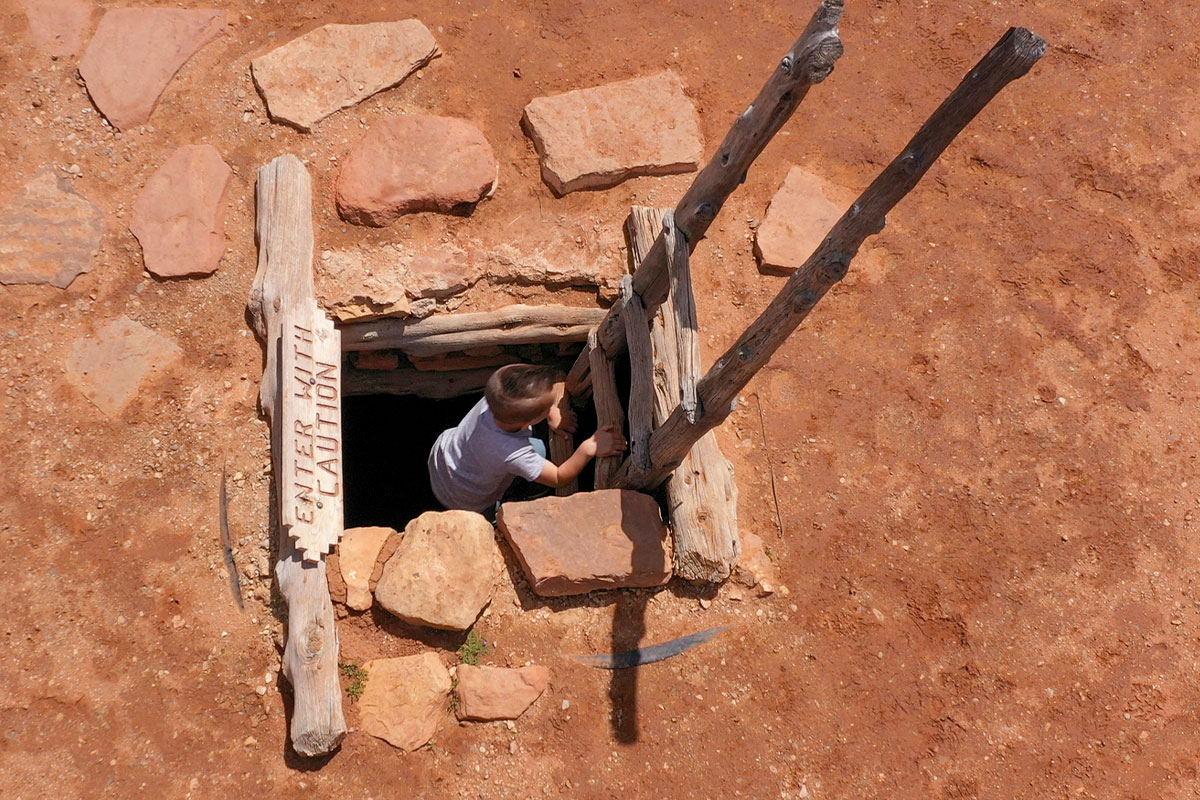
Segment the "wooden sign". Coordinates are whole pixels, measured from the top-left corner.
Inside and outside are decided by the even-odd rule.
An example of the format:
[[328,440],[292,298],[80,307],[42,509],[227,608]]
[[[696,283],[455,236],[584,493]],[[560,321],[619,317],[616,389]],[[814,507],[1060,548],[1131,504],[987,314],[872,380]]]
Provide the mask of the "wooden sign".
[[285,311],[282,319],[280,385],[282,398],[281,437],[283,445],[279,480],[282,524],[286,532],[294,538],[306,561],[319,561],[339,540],[343,530],[343,483],[341,397],[342,389],[340,336],[330,320],[311,302],[305,307]]

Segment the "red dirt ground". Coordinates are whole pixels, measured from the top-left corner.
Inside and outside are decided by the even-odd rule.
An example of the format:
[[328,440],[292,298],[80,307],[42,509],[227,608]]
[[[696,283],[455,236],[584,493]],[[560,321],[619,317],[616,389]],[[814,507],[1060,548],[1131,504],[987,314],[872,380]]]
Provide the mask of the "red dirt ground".
[[[284,151],[306,158],[314,175],[317,246],[463,235],[519,242],[521,230],[557,226],[568,236],[615,238],[630,203],[673,204],[691,177],[634,180],[610,190],[552,197],[518,119],[531,97],[674,68],[696,102],[710,153],[803,26],[816,3],[373,2],[286,4],[218,2],[236,21],[180,71],[147,126],[114,138],[75,79],[74,59],[51,60],[35,51],[20,7],[0,6],[1,205],[45,162],[82,167],[75,185],[107,213],[101,259],[67,289],[0,286],[0,406],[7,447],[0,488],[3,653],[0,662],[0,788],[6,797],[207,797],[265,791],[266,796],[377,797],[1186,798],[1196,796],[1200,649],[1195,534],[1198,383],[1190,351],[1197,343],[1198,51],[1189,4],[1134,2],[850,2],[842,27],[847,54],[758,161],[693,258],[708,360],[715,358],[782,284],[757,272],[747,235],[793,162],[854,193],[866,185],[1009,24],[1027,25],[1049,40],[1048,56],[968,128],[747,392],[718,436],[738,470],[742,526],[763,536],[791,594],[756,601],[686,586],[541,603],[505,582],[479,630],[496,646],[485,664],[547,663],[554,685],[516,726],[443,724],[430,747],[408,755],[356,731],[332,759],[309,763],[287,750],[284,702],[273,684],[262,700],[254,691],[279,666],[269,580],[247,580],[255,596],[240,615],[230,599],[216,531],[219,466],[228,462],[238,563],[250,569],[267,553],[268,435],[252,404],[263,357],[242,316],[255,265],[252,179],[258,166]],[[469,218],[417,215],[408,231],[344,226],[332,208],[333,162],[374,118],[412,108],[468,117],[482,127],[501,159],[500,191]],[[421,17],[446,52],[417,78],[324,121],[309,135],[268,123],[247,71],[249,58],[320,24]],[[207,280],[150,280],[127,224],[135,192],[178,143],[212,142],[235,168],[223,266]],[[124,313],[181,345],[186,364],[110,422],[63,378],[71,342]],[[615,676],[578,665],[566,655],[667,639],[731,621],[737,629],[686,656]],[[343,657],[356,661],[437,647],[451,664],[458,638],[418,636],[378,614],[341,621]]]

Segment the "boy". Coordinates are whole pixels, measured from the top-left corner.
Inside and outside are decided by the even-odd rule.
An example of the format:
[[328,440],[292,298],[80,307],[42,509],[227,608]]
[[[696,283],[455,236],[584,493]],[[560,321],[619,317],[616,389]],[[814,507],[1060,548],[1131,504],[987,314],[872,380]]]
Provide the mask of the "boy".
[[575,427],[574,413],[559,409],[565,388],[563,371],[552,367],[523,364],[513,364],[500,368],[489,378],[483,397],[456,427],[444,431],[435,442],[428,459],[428,468],[434,494],[446,508],[482,512],[491,510],[502,498],[515,477],[557,488],[573,481],[592,457],[617,455],[626,449],[624,438],[610,426],[605,426],[579,445],[575,453],[558,466],[546,459],[546,445],[532,436],[532,426],[546,419],[552,429],[573,432]]

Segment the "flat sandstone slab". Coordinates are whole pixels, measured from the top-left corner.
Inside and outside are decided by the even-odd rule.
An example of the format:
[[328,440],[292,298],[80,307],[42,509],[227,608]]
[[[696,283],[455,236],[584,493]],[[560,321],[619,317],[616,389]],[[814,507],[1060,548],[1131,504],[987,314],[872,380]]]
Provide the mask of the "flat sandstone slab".
[[535,99],[525,107],[523,122],[541,158],[543,178],[559,196],[580,189],[608,188],[634,176],[665,175],[696,170],[704,150],[695,109],[676,73],[667,71],[658,74]]
[[550,675],[546,666],[532,665],[520,668],[504,668],[461,664],[456,668],[458,705],[455,711],[460,720],[486,721],[519,718],[545,690]]
[[803,265],[820,244],[832,226],[841,216],[850,201],[840,202],[847,193],[830,184],[820,177],[794,165],[789,171],[783,184],[770,202],[764,220],[757,230],[754,248],[761,272],[778,274],[792,272]]
[[92,0],[21,0],[29,25],[33,41],[41,52],[56,57],[73,55],[79,52],[92,19],[94,8]]
[[59,177],[49,165],[40,168],[10,205],[0,213],[0,284],[48,284],[64,289],[80,274],[90,270],[92,261],[99,247],[103,228],[103,214],[95,204],[75,192],[66,179]]
[[252,75],[267,104],[271,117],[307,131],[321,119],[400,83],[439,54],[435,40],[427,28],[417,19],[356,25],[328,24],[291,41],[252,61]]
[[515,552],[535,594],[543,596],[561,596],[583,594],[596,589],[661,586],[668,582],[672,574],[672,561],[667,542],[667,532],[656,502],[650,496],[629,490],[611,489],[502,505],[497,517],[499,528]]
[[375,589],[375,601],[383,608],[407,623],[449,630],[468,630],[492,598],[500,562],[492,525],[479,513],[457,510],[440,512],[426,512],[408,523],[398,547],[385,565]]
[[78,67],[90,96],[110,123],[118,129],[127,129],[147,122],[161,94],[175,74],[197,51],[221,33],[225,23],[224,12],[213,9],[188,10],[167,8],[126,8],[106,11]]
[[66,365],[66,379],[110,418],[114,418],[134,399],[145,382],[168,372],[182,359],[182,351],[176,344],[140,324],[125,317],[121,317],[96,331],[94,336],[81,339],[74,343]]
[[458,212],[468,210],[493,192],[497,181],[498,165],[491,146],[478,128],[466,120],[432,115],[402,114],[381,120],[356,144],[344,160],[336,184],[336,204],[343,219],[356,224],[380,227],[390,224],[402,215],[421,211]]
[[394,529],[387,527],[359,527],[345,530],[338,545],[338,556],[340,573],[346,585],[346,605],[350,608],[362,611],[370,608],[373,601],[370,585],[378,557],[388,539],[399,534]]
[[406,751],[414,751],[429,741],[447,714],[452,683],[450,674],[435,653],[427,652],[418,655],[369,661],[362,665],[367,674],[365,688],[357,704],[361,730]]
[[224,200],[232,172],[215,148],[208,144],[180,146],[150,177],[134,202],[130,228],[142,246],[145,268],[158,277],[173,277],[210,274],[215,271],[226,248],[224,234]]

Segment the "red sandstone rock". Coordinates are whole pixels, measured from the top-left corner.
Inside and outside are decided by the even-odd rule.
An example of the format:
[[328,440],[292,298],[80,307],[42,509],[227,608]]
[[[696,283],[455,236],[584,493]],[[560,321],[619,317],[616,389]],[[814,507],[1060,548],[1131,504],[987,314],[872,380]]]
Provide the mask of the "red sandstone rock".
[[456,668],[458,703],[456,714],[460,720],[476,720],[481,721],[519,718],[545,690],[550,673],[546,667],[538,665],[512,669],[461,664]]
[[402,215],[421,211],[456,212],[472,206],[494,191],[498,167],[492,149],[477,127],[461,119],[422,115],[398,115],[376,123],[344,160],[336,185],[336,200],[339,214],[350,223],[379,227],[386,226]]
[[252,61],[253,79],[266,100],[271,117],[307,131],[321,119],[400,83],[439,54],[436,43],[428,29],[417,19],[356,25],[328,24],[291,41]]
[[120,317],[97,331],[94,336],[78,340],[74,343],[67,365],[66,378],[110,418],[115,418],[134,398],[144,382],[153,377],[166,373],[180,361],[183,353],[178,346],[143,326],[125,317]]
[[762,538],[755,534],[743,531],[741,535],[742,551],[732,577],[737,583],[755,590],[760,597],[774,593],[778,587],[778,580],[774,565],[766,554]]
[[499,554],[496,547],[492,525],[479,513],[456,511],[426,512],[408,524],[398,548],[386,564],[375,590],[375,601],[386,610],[410,624],[453,630],[468,630],[490,601],[499,569]]
[[543,179],[560,195],[581,189],[608,188],[634,176],[674,174],[696,170],[704,151],[694,106],[683,90],[682,82],[673,71],[535,99],[525,107],[523,122],[541,159]]
[[789,171],[783,184],[770,202],[764,220],[758,228],[755,240],[755,254],[759,261],[759,269],[766,273],[789,273],[800,267],[815,250],[848,205],[836,202],[844,194],[819,177],[794,165]]
[[347,597],[347,587],[340,568],[340,560],[336,551],[332,551],[326,557],[326,577],[332,602],[339,605],[345,605]]
[[338,545],[339,570],[346,586],[346,605],[350,608],[362,611],[370,608],[373,601],[369,583],[378,555],[387,539],[398,534],[394,529],[386,527],[359,527],[345,530]]
[[400,534],[386,539],[376,558],[375,564],[369,579],[369,590],[374,593],[387,562],[399,547],[402,538],[402,534]]
[[151,176],[134,202],[130,228],[142,246],[145,266],[148,271],[160,277],[175,277],[189,275],[208,275],[215,271],[226,248],[224,233],[224,199],[232,173],[215,148],[208,144],[180,146]]
[[358,702],[361,730],[406,751],[416,750],[430,740],[448,710],[451,681],[449,673],[435,653],[427,652],[419,655],[369,661],[362,665],[367,674],[364,692]]
[[584,492],[566,497],[548,497],[532,501],[503,504],[497,517],[499,528],[513,548],[535,593],[544,597],[581,594],[597,589],[658,586],[668,583],[672,574],[672,564],[667,542],[667,531],[654,498],[634,491],[612,489],[594,492]]
[[106,11],[78,67],[89,94],[100,110],[115,128],[126,129],[147,122],[162,92],[180,67],[202,47],[221,33],[225,23],[224,12],[212,9],[187,10],[170,8],[125,8]]
[[80,51],[84,37],[91,23],[94,7],[90,0],[22,0],[21,4],[24,8],[34,43],[45,54],[58,57],[73,55]]
[[80,274],[90,270],[92,261],[99,247],[103,228],[103,214],[97,206],[74,191],[67,180],[58,176],[53,167],[47,165],[40,168],[8,207],[0,213],[0,284],[50,284],[58,288],[66,288]]

